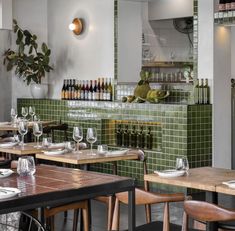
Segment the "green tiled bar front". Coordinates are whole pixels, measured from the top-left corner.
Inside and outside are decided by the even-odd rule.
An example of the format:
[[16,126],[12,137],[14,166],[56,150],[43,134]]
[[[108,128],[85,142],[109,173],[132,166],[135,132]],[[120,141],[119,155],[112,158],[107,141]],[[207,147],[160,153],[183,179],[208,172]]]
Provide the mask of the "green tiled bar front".
[[[191,167],[211,166],[212,162],[212,105],[190,105],[168,104],[130,104],[118,102],[100,102],[78,101],[47,100],[25,99],[18,99],[18,112],[20,115],[20,110],[22,106],[35,106],[36,110],[36,114],[39,114],[42,120],[50,120],[66,122],[69,124],[69,139],[72,140],[72,127],[76,125],[82,126],[85,132],[87,127],[96,127],[98,132],[98,140],[96,144],[106,143],[110,145],[110,148],[115,148],[116,139],[115,138],[115,132],[118,124],[128,124],[130,129],[135,125],[138,131],[142,124],[145,134],[147,133],[147,127],[151,126],[154,141],[152,150],[145,149],[149,173],[157,170],[173,168],[177,157],[183,155],[187,156]],[[129,176],[137,178],[140,185],[143,180],[142,178],[143,172],[141,163],[137,161],[120,161],[118,164],[118,174],[125,176]],[[93,164],[90,169],[108,173],[112,173],[111,164],[108,163],[104,164]],[[62,133],[57,133],[55,138],[59,141],[63,140]],[[166,190],[168,186],[161,186]]]

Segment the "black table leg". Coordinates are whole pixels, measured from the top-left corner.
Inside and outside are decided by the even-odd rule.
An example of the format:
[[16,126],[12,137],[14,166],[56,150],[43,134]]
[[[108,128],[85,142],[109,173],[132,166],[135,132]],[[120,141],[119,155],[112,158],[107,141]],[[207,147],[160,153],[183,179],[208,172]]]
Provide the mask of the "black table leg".
[[130,191],[128,191],[128,231],[134,231],[135,229],[136,222],[135,219],[136,221],[135,210],[135,189],[134,189]]
[[[217,204],[218,204],[218,194],[215,192],[211,192],[207,191],[206,194],[206,201],[210,203]],[[216,231],[218,230],[218,226],[217,222],[208,222],[206,226],[206,230],[209,231]]]

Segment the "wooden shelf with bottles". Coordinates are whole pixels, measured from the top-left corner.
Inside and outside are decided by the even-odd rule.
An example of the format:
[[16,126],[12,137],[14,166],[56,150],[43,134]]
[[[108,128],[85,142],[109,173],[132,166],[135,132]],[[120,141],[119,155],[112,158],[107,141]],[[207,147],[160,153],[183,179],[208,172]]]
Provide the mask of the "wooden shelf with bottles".
[[188,66],[192,68],[193,66],[193,62],[166,62],[162,61],[164,62],[145,62],[142,66],[142,68],[181,68],[188,67]]
[[214,15],[214,21],[216,24],[220,24],[226,26],[234,26],[235,24],[235,10],[230,10],[232,11],[228,11],[216,12]]

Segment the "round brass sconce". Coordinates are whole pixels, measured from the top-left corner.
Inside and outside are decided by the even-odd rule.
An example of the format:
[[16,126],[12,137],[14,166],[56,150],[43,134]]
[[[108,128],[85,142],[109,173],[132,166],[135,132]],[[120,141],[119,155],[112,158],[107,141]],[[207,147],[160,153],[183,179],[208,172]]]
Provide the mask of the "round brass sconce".
[[69,29],[76,35],[80,35],[83,29],[83,24],[81,19],[75,18],[71,24],[69,25]]

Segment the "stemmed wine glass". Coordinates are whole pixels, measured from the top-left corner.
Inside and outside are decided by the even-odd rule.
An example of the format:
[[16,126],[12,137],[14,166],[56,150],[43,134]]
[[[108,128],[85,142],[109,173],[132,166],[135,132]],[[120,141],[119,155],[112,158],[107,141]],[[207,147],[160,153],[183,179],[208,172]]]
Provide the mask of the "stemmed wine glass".
[[28,115],[28,108],[26,107],[22,107],[21,109],[21,113],[24,118],[25,120]]
[[32,122],[33,120],[33,118],[35,114],[35,107],[34,106],[30,106],[29,109],[29,113],[31,117]]
[[38,122],[34,122],[33,125],[33,133],[35,137],[36,135],[37,139],[37,145],[34,147],[39,148],[40,148],[39,141],[39,137],[42,135],[43,131],[42,123],[41,123],[37,121]]
[[97,154],[93,153],[92,147],[93,143],[95,143],[97,140],[97,133],[96,128],[88,128],[87,131],[86,139],[91,145],[91,155],[95,155]]
[[22,137],[22,140],[21,145],[24,146],[24,136],[27,134],[28,130],[28,126],[27,121],[23,120],[21,120],[20,122],[19,120],[18,130]]
[[12,122],[14,125],[15,122],[16,117],[17,119],[17,112],[15,108],[11,108],[11,116]]
[[83,129],[80,127],[74,127],[73,130],[73,138],[77,143],[76,153],[81,153],[79,150],[79,143],[83,138]]

